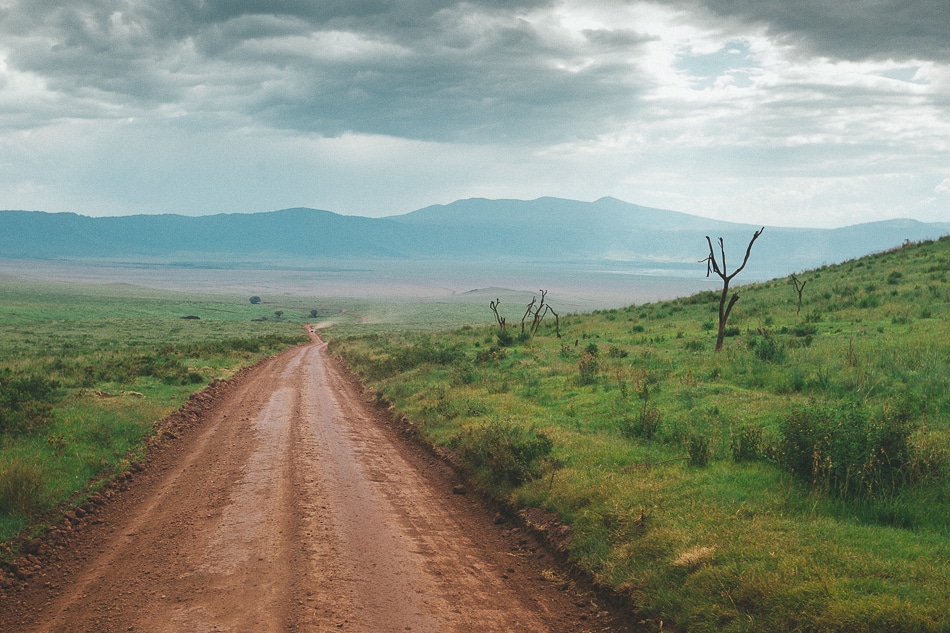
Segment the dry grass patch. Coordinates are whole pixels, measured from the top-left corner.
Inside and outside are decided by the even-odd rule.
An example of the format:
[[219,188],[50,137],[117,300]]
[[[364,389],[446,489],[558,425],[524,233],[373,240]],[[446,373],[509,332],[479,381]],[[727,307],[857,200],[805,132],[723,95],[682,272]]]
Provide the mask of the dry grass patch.
[[712,561],[715,553],[716,547],[700,546],[686,551],[679,555],[672,563],[674,566],[690,570],[696,569]]

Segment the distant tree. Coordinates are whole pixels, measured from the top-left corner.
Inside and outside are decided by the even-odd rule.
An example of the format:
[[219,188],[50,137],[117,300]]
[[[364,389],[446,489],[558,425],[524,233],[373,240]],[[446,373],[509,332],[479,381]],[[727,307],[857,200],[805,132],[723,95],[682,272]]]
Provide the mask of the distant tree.
[[500,316],[498,312],[498,307],[500,304],[500,298],[490,302],[490,307],[493,312],[495,316],[496,321],[501,331],[505,331],[506,327],[506,319]]
[[311,309],[310,312],[310,317],[313,318],[317,318],[318,314],[318,310],[316,309]]
[[251,296],[249,300],[251,304],[257,305],[256,304],[261,304],[261,298],[262,297],[254,295],[256,296]]
[[282,317],[283,313],[283,311],[282,310],[278,310],[274,312],[276,318],[279,319]]
[[795,274],[791,274],[791,279],[796,289],[798,297],[797,314],[801,314],[800,313],[802,302],[802,296],[803,290],[808,280],[800,281]]
[[728,294],[730,282],[746,265],[750,256],[752,247],[756,239],[764,232],[764,227],[755,232],[747,248],[742,264],[730,275],[727,270],[723,239],[719,237],[719,242],[721,254],[721,263],[717,260],[712,241],[710,237],[706,236],[710,254],[704,260],[707,264],[707,278],[713,271],[722,279],[723,283],[720,297],[718,314],[719,318],[717,340],[715,348],[716,353],[722,350],[726,324],[732,309],[739,298],[739,294],[734,292],[727,305],[726,300]]
[[537,301],[537,296],[533,297],[531,302],[528,305],[521,321],[521,334],[525,335],[525,323],[527,318],[531,315],[532,321],[529,330],[530,334],[534,335],[537,331],[544,316],[548,313],[554,314],[556,322],[556,332],[557,338],[561,338],[559,330],[559,315],[545,302],[547,290],[538,290],[541,294],[541,300],[539,304],[535,305]]

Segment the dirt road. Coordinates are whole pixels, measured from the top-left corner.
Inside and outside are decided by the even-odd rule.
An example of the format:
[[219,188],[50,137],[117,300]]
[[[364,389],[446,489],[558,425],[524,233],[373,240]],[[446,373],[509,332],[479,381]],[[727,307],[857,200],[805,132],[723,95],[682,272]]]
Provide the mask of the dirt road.
[[453,472],[425,451],[400,439],[375,413],[317,338],[314,342],[266,360],[231,385],[202,412],[200,423],[182,432],[100,506],[91,503],[40,547],[14,590],[0,594],[0,628],[3,632],[214,631],[359,631],[368,632],[626,631],[628,625],[572,582],[557,562],[511,521],[500,523],[475,495],[453,494]]

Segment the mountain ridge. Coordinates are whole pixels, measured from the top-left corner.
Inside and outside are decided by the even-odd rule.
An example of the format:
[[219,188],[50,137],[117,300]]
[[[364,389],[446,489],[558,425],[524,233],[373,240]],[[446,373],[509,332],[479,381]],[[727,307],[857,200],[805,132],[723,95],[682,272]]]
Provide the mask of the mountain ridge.
[[[326,210],[297,207],[257,213],[223,213],[198,217],[174,214],[91,217],[68,212],[0,211],[0,257],[11,259],[159,259],[172,262],[235,259],[274,263],[292,260],[377,260],[530,261],[647,266],[659,263],[672,266],[694,265],[709,253],[705,237],[723,238],[729,263],[739,261],[757,225],[725,222],[679,212],[642,206],[607,197],[591,202],[548,197],[528,200],[470,198],[445,205],[431,205],[406,214],[376,218],[340,215]],[[950,234],[950,223],[927,223],[904,219],[872,222],[833,229],[768,227],[756,243],[747,271],[757,277],[779,276],[900,246],[904,241],[920,241]]]

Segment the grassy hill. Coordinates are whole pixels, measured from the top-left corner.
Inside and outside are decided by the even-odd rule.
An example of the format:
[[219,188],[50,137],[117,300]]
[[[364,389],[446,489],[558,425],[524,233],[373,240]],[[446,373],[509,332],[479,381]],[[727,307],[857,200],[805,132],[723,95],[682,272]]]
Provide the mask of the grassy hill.
[[468,326],[445,332],[358,335],[349,330],[328,330],[332,348],[426,440],[461,463],[480,486],[532,517],[550,517],[567,527],[548,529],[575,563],[629,598],[632,608],[692,631],[950,631],[950,283],[950,240],[945,237],[802,273],[802,304],[789,278],[741,287],[723,351],[713,352],[719,296],[713,291],[677,300],[581,315],[546,315],[535,336],[520,335],[524,305],[501,305],[508,328]]

